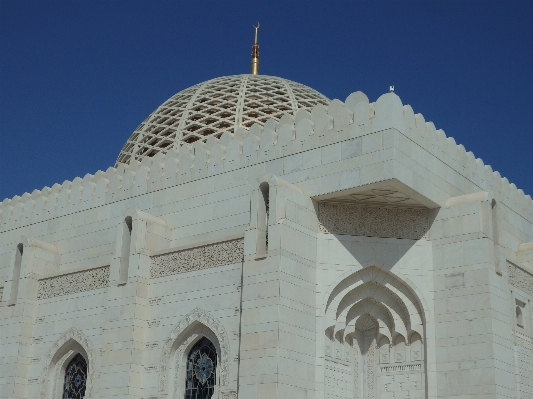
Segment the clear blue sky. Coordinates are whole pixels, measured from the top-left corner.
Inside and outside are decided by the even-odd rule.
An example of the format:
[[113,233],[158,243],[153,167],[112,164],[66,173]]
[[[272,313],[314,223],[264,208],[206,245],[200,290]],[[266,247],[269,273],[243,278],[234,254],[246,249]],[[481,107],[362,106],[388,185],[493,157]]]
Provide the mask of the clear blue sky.
[[533,1],[505,1],[279,1],[52,1],[0,0],[0,200],[111,167],[126,139],[146,116],[173,94],[196,83],[219,76],[248,73],[254,23],[260,21],[261,72],[294,80],[315,88],[329,97],[344,100],[352,91],[363,90],[373,102],[393,84],[402,101],[441,129],[528,194],[533,195]]

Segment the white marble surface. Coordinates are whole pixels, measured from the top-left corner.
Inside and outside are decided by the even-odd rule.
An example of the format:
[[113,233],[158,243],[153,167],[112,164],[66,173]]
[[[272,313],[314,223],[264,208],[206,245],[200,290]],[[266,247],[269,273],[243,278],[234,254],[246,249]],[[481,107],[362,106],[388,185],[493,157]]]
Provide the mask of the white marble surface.
[[[223,136],[200,145],[110,169],[7,200],[0,205],[0,279],[2,298],[0,309],[0,398],[52,398],[61,383],[61,369],[68,353],[80,352],[89,358],[92,379],[89,398],[182,398],[183,387],[178,360],[202,333],[210,337],[225,360],[216,393],[219,398],[275,398],[533,398],[533,365],[526,359],[532,354],[533,208],[532,199],[416,113],[391,92],[372,103],[360,92],[350,95],[345,104],[338,100],[281,120]],[[235,239],[244,240],[243,260],[218,266],[211,263],[159,277],[150,277],[151,257],[208,246]],[[428,226],[421,239],[400,238],[391,233],[391,216],[409,208],[400,202],[362,203],[363,194],[394,187],[427,214]],[[318,200],[337,206],[341,219],[355,216],[341,211],[346,205],[374,207],[370,237],[321,231]],[[107,284],[76,283],[84,289],[48,290],[45,296],[39,294],[44,281],[62,284],[92,276],[97,268],[110,268]],[[343,311],[328,318],[329,298],[353,288],[354,304],[338,299]],[[268,224],[262,201],[261,184],[269,184]],[[522,306],[523,325],[517,325],[516,306]],[[19,243],[25,248],[19,263],[15,252]],[[131,217],[131,237],[123,223]],[[268,249],[260,252],[268,231]],[[383,193],[372,201],[393,198]],[[395,211],[375,211],[381,206]]]

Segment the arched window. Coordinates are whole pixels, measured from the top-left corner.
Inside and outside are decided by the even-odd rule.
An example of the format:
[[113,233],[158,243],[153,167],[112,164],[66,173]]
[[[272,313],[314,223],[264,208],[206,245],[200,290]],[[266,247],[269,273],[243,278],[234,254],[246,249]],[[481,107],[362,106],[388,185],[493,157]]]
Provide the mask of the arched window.
[[524,323],[522,310],[519,304],[516,307],[516,315],[517,325],[520,327],[524,327]]
[[88,371],[87,362],[81,354],[77,354],[69,363],[65,369],[64,388],[63,399],[83,399],[85,396],[87,377]]
[[264,182],[259,185],[260,192],[257,212],[258,210],[257,221],[258,237],[256,253],[256,258],[258,259],[267,255],[268,251],[268,244],[269,234],[268,230],[269,220],[269,184],[266,182]]
[[119,281],[119,285],[126,284],[128,279],[129,259],[131,248],[132,222],[132,216],[127,216],[123,223],[123,232],[122,237],[121,256],[120,260]]
[[18,291],[20,276],[22,261],[23,252],[24,248],[22,243],[19,243],[16,248],[15,259],[13,271],[12,275],[11,294],[9,299],[8,306],[12,306],[16,304],[18,295]]
[[191,350],[187,358],[186,380],[185,393],[185,399],[211,399],[213,395],[216,382],[216,375],[217,357],[216,348],[210,340],[204,337],[197,342]]

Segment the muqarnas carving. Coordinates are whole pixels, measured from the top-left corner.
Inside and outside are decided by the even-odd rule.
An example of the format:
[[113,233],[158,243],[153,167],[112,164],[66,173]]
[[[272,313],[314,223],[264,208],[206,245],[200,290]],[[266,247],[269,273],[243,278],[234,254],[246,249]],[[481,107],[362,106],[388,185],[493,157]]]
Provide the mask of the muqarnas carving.
[[327,203],[319,203],[319,231],[323,233],[341,234],[361,236],[388,237],[414,239],[418,239],[425,238],[428,227],[428,211],[424,209],[408,208],[398,208],[374,206],[367,206],[352,204]]
[[199,270],[241,262],[243,258],[244,250],[244,239],[238,239],[184,250],[153,257],[151,262],[150,273],[151,278],[155,278],[175,274]]

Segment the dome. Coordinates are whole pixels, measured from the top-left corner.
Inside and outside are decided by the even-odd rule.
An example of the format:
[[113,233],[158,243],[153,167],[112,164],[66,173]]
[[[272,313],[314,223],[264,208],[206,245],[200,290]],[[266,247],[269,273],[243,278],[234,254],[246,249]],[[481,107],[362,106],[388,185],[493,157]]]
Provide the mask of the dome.
[[245,74],[215,78],[188,88],[172,96],[147,117],[132,134],[122,149],[117,159],[117,163],[129,163],[132,155],[138,160],[184,144],[190,144],[198,140],[206,140],[210,135],[218,138],[226,131],[233,133],[238,126],[248,129],[255,123],[262,125],[269,119],[279,120],[285,113],[294,114],[300,109],[309,109],[318,104],[326,105],[331,101],[315,90],[301,84],[282,78],[263,75]]

